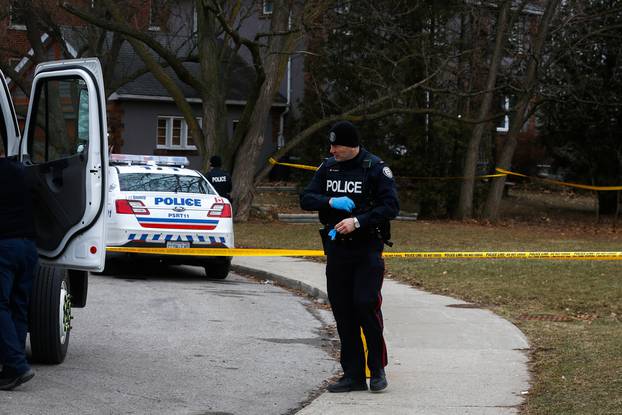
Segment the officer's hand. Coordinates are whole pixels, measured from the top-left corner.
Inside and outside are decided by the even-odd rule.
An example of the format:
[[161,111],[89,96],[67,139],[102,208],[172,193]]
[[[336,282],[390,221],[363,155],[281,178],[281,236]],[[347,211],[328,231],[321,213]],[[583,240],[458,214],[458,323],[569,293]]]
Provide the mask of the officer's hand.
[[329,205],[333,208],[346,211],[350,213],[355,206],[355,204],[349,197],[345,196],[344,197],[340,197],[332,198],[329,200]]
[[335,225],[335,230],[341,234],[348,234],[354,231],[355,229],[354,218],[347,218]]
[[337,235],[337,231],[336,229],[332,229],[328,232],[328,236],[329,236],[331,240],[335,240]]

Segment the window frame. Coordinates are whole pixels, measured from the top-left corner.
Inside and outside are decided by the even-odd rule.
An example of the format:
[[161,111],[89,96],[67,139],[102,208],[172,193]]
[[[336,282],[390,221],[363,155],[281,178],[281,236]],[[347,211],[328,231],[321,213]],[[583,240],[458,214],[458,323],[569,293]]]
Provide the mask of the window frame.
[[9,21],[9,28],[15,30],[27,30],[25,19],[24,19],[23,23],[14,24],[13,20],[15,15],[14,12],[14,7],[13,5],[9,5],[9,15],[8,13]]
[[510,108],[510,97],[506,95],[507,96],[503,96],[503,105],[502,107],[506,112],[503,119],[503,123],[501,126],[497,124],[496,131],[499,132],[505,132],[505,133],[509,132],[509,127],[510,121],[508,112]]
[[[261,12],[262,10],[262,15],[267,16],[269,16],[273,14],[274,10],[274,2],[271,0],[262,0],[262,5]],[[269,5],[269,10],[265,7]]]
[[[196,150],[197,146],[193,144],[188,144],[188,133],[189,129],[184,117],[178,116],[158,115],[156,119],[156,132],[155,136],[156,140],[156,149],[175,150]],[[181,120],[180,133],[180,145],[174,145],[172,141],[173,121],[176,120]],[[163,145],[158,142],[159,135],[158,134],[160,120],[166,120],[165,144]],[[200,125],[203,118],[197,117],[197,121]]]
[[157,23],[158,14],[154,12],[154,5],[157,5],[157,0],[150,0],[149,7],[149,23],[148,30],[151,31],[161,31],[161,26]]
[[349,14],[351,9],[351,1],[349,0],[337,0],[335,4],[334,10],[337,14],[344,15]]

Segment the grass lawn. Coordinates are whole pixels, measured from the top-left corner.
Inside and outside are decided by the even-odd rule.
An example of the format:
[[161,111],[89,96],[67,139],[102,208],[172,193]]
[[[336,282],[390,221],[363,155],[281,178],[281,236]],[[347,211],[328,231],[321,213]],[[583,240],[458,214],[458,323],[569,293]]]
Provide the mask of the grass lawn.
[[[502,260],[477,260],[387,259],[387,270],[391,277],[428,291],[457,297],[483,306],[515,323],[529,338],[531,350],[532,388],[522,409],[523,414],[622,414],[622,261]],[[393,222],[394,247],[386,251],[618,251],[622,250],[622,231],[615,232],[611,224],[596,225],[592,211],[593,205],[590,197],[538,191],[534,192],[514,192],[505,202],[504,211],[511,216],[500,225],[441,221]],[[321,249],[316,225],[300,225],[275,222],[236,223],[236,243],[239,247]],[[537,320],[542,315],[553,316],[564,321]]]

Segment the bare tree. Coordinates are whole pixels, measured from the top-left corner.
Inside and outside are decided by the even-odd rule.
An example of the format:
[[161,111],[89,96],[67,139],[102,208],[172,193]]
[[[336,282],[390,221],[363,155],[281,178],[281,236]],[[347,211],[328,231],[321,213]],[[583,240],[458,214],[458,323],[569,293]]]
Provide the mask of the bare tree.
[[[242,0],[228,2],[216,0],[194,1],[197,13],[197,32],[196,55],[200,68],[199,73],[192,73],[184,64],[178,53],[144,31],[133,27],[128,23],[123,12],[125,6],[122,1],[102,0],[111,18],[106,19],[95,15],[89,11],[65,4],[66,10],[93,24],[125,36],[147,67],[169,92],[182,113],[202,156],[205,170],[210,155],[217,153],[222,155],[226,166],[232,169],[235,186],[232,197],[236,212],[236,219],[244,221],[248,216],[254,191],[254,173],[258,155],[264,141],[263,132],[276,94],[283,79],[288,60],[301,42],[307,29],[320,17],[327,6],[328,1],[318,0],[314,1],[282,0],[275,1],[269,31],[255,34],[254,38],[247,38],[242,34],[241,25],[245,14]],[[226,135],[226,81],[228,70],[235,60],[235,53],[243,48],[250,56],[254,77],[240,120],[231,139]],[[170,72],[164,70],[163,63],[171,68],[178,79],[195,89],[201,98],[202,112],[202,126],[198,122],[180,87]]]
[[[104,80],[107,97],[124,84],[133,80],[146,72],[146,68],[140,68],[131,72],[124,73],[118,70],[119,55],[125,41],[124,37],[120,34],[107,31],[96,26],[83,24],[73,25],[71,21],[72,16],[66,13],[63,9],[59,9],[55,1],[47,0],[0,0],[0,10],[5,10],[5,14],[0,14],[0,18],[7,18],[9,9],[18,14],[23,21],[28,43],[32,53],[19,48],[16,44],[6,43],[0,51],[4,57],[22,57],[28,59],[31,65],[26,68],[33,67],[42,62],[57,58],[91,57],[95,56],[100,59],[104,73]],[[29,96],[32,77],[31,71],[22,69],[18,72],[8,59],[0,59],[0,69],[15,82],[25,95]],[[99,16],[105,16],[107,12],[97,0],[90,9],[92,13]],[[60,50],[60,56],[55,55],[54,50],[47,46],[52,45]]]
[[[496,166],[509,170],[517,143],[517,137],[521,129],[531,114],[528,110],[530,104],[536,96],[539,77],[539,70],[545,57],[545,47],[553,18],[559,7],[561,0],[548,0],[538,26],[523,83],[515,110],[515,115],[511,121],[508,134],[505,139],[501,153]],[[498,219],[500,203],[505,183],[505,177],[494,178],[488,194],[483,215],[486,219],[494,220]]]
[[[488,73],[482,98],[479,104],[479,109],[477,117],[479,121],[472,129],[464,160],[463,174],[464,180],[461,186],[459,203],[456,215],[458,219],[467,219],[473,216],[473,200],[476,169],[481,141],[487,124],[486,120],[490,115],[493,99],[495,95],[499,70],[506,51],[505,45],[508,38],[508,27],[512,27],[511,9],[514,2],[510,0],[505,0],[498,7],[498,15],[495,26],[496,30],[494,46],[488,69]],[[522,6],[516,10],[516,15],[522,11]]]

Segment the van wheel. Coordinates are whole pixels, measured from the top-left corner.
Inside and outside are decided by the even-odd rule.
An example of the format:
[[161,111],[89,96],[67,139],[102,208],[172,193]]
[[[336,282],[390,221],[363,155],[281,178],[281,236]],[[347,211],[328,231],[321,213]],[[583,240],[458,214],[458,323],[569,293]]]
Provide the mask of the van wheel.
[[56,364],[63,362],[67,353],[69,342],[71,326],[71,297],[69,293],[69,281],[67,269],[42,265],[37,268],[34,279],[30,310],[30,340],[33,360],[41,363]]
[[231,265],[231,258],[223,258],[226,260],[210,261],[206,262],[204,266],[206,273],[206,277],[213,279],[226,279],[229,273]]

